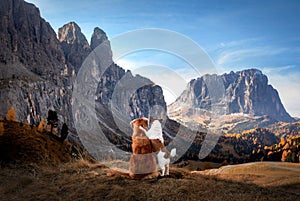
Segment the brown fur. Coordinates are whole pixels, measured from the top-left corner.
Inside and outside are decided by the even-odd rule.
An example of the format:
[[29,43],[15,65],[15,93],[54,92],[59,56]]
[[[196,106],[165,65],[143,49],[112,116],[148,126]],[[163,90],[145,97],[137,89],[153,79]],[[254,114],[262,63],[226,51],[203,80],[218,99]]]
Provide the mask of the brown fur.
[[144,129],[148,130],[148,123],[147,119],[143,118],[140,118],[136,119],[131,122],[131,126],[133,127],[132,142],[132,152],[135,154],[145,154],[152,153],[151,145],[150,141],[143,130],[138,127],[142,126]]
[[164,158],[168,158],[170,157],[170,153],[169,152],[165,147],[163,143],[158,139],[151,139],[150,142],[151,140],[152,151],[158,153],[160,150],[165,153]]
[[134,137],[136,138],[132,138],[132,150],[133,154],[148,154],[152,153],[151,143],[149,139],[147,137],[141,138],[143,137]]
[[129,176],[133,178],[142,178],[155,174],[156,170],[156,159],[151,153],[149,154],[132,154],[130,161]]
[[145,118],[139,118],[137,119],[136,119],[130,122],[131,126],[132,126],[133,130],[132,138],[137,137],[147,137],[143,130],[142,130],[138,127],[141,126],[145,129],[148,130],[148,120]]
[[141,126],[147,130],[148,130],[148,120],[144,118],[138,118],[140,119],[136,119],[131,122],[131,126],[133,127],[132,142],[132,151],[133,153],[130,159],[130,161],[129,176],[133,178],[143,178],[156,177],[154,176],[159,174],[156,171],[156,159],[157,158],[152,155],[152,149],[150,140],[147,137],[145,133],[142,129],[138,128]]

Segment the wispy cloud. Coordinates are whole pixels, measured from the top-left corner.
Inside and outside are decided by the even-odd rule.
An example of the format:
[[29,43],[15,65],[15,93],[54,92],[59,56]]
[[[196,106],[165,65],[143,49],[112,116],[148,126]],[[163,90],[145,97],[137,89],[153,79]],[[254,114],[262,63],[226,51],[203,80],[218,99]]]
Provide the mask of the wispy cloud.
[[262,70],[264,73],[269,74],[277,74],[283,72],[281,71],[285,71],[293,69],[297,66],[295,65],[286,65],[286,66],[270,67],[263,67]]
[[286,51],[287,51],[287,48],[281,48],[263,47],[259,47],[255,48],[245,48],[237,49],[239,48],[231,49],[226,49],[221,52],[218,57],[216,63],[218,65],[225,65],[227,64],[245,60],[251,58],[255,57],[272,56],[277,55]]
[[226,42],[222,42],[218,44],[214,50],[219,51],[223,49],[229,48],[233,48],[240,47],[245,45],[249,45],[250,43],[252,44],[259,41],[263,40],[263,38],[247,38],[245,39],[237,40]]
[[118,65],[127,70],[131,70],[132,71],[138,68],[141,68],[142,67],[151,65],[152,63],[144,61],[135,61],[128,59],[120,59],[116,61],[115,61],[117,65]]

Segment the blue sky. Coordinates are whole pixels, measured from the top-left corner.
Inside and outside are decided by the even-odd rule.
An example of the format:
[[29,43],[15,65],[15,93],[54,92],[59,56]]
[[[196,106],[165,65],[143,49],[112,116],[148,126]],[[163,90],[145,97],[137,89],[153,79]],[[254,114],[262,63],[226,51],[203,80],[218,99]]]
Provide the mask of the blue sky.
[[[171,30],[187,37],[199,44],[207,53],[215,64],[218,74],[250,68],[258,68],[269,77],[269,81],[279,92],[281,99],[287,110],[291,115],[300,117],[300,22],[300,1],[294,0],[248,0],[192,0],[184,1],[168,0],[160,1],[154,0],[150,1],[138,0],[89,0],[85,1],[67,0],[27,0],[40,8],[41,14],[53,27],[57,31],[59,27],[71,21],[76,21],[89,41],[94,28],[98,26],[106,32],[109,38],[113,38],[125,32],[138,29],[151,28],[158,28]],[[118,61],[122,67],[133,70],[143,65],[147,66],[153,64],[167,67],[175,71],[187,81],[192,78],[197,77],[183,61],[173,55],[152,51],[143,51],[128,55]],[[169,101],[176,96],[170,90]]]

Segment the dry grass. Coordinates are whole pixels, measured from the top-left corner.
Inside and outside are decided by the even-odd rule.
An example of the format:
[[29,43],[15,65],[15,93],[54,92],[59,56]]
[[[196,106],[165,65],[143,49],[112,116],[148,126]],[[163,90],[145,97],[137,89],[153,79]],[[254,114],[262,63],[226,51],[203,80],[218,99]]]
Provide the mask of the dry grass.
[[233,182],[241,182],[246,184],[255,185],[265,188],[271,189],[275,189],[284,193],[287,195],[292,195],[292,194],[300,196],[300,191],[299,193],[300,185],[300,164],[296,164],[276,162],[263,162],[261,163],[254,163],[239,165],[231,166],[230,168],[226,168],[222,171],[215,175],[218,178]]
[[[37,132],[36,128],[31,129],[27,124],[19,127],[19,123],[14,122],[8,124],[4,122],[3,125],[4,131],[0,135],[0,153],[2,158],[9,159],[7,163],[2,160],[2,166],[0,166],[0,200],[23,200],[98,200],[205,200],[227,201],[236,200],[298,200],[300,195],[299,191],[300,187],[299,172],[288,174],[281,169],[265,166],[258,168],[248,167],[233,169],[230,173],[218,175],[211,175],[191,174],[188,170],[172,167],[170,171],[170,176],[151,179],[134,180],[129,178],[125,171],[121,172],[107,168],[102,164],[90,162],[82,159],[75,161],[69,157],[70,153],[66,152],[65,145],[46,134]],[[109,161],[108,165],[118,166],[124,170],[129,166],[122,161]],[[294,165],[290,166],[283,164],[289,168],[297,168]],[[198,164],[193,162],[192,166],[198,168]],[[276,174],[276,178],[271,176]]]
[[224,201],[231,200],[297,200],[299,197],[299,182],[292,185],[284,185],[280,184],[264,187],[257,185],[254,181],[261,178],[257,175],[240,175],[240,180],[231,180],[216,176],[208,176],[196,174],[191,174],[185,170],[172,167],[170,176],[156,179],[133,180],[123,175],[116,174],[110,175],[111,170],[100,164],[94,164],[84,161],[78,161],[78,162],[63,164],[56,167],[52,166],[29,165],[23,166],[6,166],[1,168],[0,175],[0,200],[102,200],[220,200]]
[[189,171],[197,171],[211,169],[215,168],[219,168],[221,165],[220,163],[206,162],[199,161],[187,160],[188,161],[183,161],[179,163],[178,162],[175,166],[179,168],[183,168]]

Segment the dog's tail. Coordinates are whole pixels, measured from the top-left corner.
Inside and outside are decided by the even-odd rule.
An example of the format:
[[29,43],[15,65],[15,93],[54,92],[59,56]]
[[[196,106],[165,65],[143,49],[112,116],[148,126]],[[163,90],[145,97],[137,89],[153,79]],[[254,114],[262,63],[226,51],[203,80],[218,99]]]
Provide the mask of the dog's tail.
[[171,150],[170,157],[175,157],[176,153],[176,148],[174,148]]

